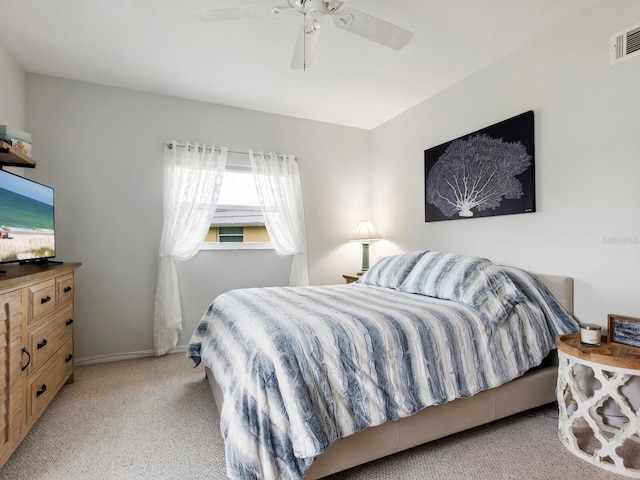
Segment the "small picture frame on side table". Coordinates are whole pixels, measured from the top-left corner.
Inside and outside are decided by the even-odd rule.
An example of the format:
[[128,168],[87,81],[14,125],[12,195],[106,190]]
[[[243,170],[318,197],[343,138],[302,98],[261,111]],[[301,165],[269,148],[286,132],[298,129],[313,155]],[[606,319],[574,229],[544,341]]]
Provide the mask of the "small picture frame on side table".
[[608,314],[608,328],[607,341],[610,343],[616,343],[640,348],[640,318],[612,314]]

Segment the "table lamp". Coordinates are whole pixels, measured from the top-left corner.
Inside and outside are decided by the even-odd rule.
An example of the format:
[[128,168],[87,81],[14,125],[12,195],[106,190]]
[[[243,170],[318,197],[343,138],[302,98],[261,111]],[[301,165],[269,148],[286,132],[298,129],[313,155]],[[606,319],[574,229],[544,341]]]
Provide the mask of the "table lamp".
[[356,237],[352,240],[362,243],[362,270],[357,275],[361,275],[369,269],[369,245],[371,242],[382,238],[380,234],[375,229],[371,221],[368,220],[360,222],[356,235]]

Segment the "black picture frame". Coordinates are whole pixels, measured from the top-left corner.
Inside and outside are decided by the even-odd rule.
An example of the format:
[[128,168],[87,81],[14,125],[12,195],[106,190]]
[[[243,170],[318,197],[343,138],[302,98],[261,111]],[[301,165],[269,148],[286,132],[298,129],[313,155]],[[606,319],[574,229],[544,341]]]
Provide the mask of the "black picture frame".
[[633,347],[640,347],[640,318],[626,316],[613,314],[608,314],[608,323],[607,342],[612,343],[616,343]]
[[528,111],[508,119],[424,151],[425,222],[430,222],[535,212],[535,159],[534,136],[534,111]]

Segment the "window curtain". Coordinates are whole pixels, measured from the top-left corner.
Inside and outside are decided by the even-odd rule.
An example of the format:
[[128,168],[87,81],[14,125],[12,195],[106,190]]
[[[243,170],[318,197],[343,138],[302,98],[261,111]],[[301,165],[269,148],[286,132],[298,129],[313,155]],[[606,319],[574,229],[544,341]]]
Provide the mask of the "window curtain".
[[305,286],[309,285],[306,242],[306,233],[301,186],[297,161],[293,155],[277,155],[273,153],[254,152],[250,150],[249,155],[256,185],[256,190],[263,214],[267,231],[277,253],[285,255],[293,255],[289,286]]
[[164,172],[163,225],[159,249],[157,279],[154,312],[154,347],[156,356],[165,354],[177,345],[179,335],[182,330],[182,314],[179,284],[176,266],[176,260],[188,260],[196,254],[205,237],[214,214],[220,191],[227,158],[227,148],[210,145],[189,144],[181,145],[173,142],[164,146]]

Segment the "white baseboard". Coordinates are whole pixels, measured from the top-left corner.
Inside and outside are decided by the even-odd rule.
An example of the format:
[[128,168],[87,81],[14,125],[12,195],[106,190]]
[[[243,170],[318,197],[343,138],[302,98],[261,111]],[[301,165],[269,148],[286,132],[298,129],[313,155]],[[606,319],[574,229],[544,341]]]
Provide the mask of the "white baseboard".
[[[147,350],[112,354],[101,355],[75,359],[75,365],[78,366],[111,362],[155,356],[155,352],[152,348]],[[181,353],[186,353],[187,349],[187,345],[180,345],[166,353],[168,354]]]

